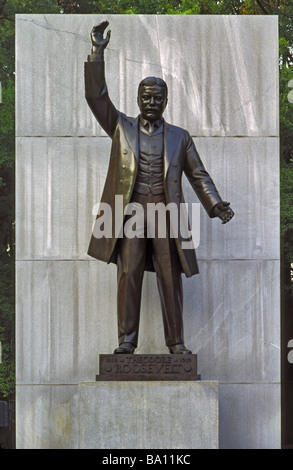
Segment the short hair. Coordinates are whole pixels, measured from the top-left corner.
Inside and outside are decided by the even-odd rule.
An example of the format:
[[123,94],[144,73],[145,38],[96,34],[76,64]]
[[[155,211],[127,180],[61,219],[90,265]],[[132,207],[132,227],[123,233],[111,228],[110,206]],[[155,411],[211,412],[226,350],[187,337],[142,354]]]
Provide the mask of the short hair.
[[168,90],[166,82],[162,79],[157,77],[150,76],[145,78],[139,83],[138,92],[139,94],[140,89],[144,86],[154,86],[156,85],[164,89],[165,91],[166,96],[167,98]]

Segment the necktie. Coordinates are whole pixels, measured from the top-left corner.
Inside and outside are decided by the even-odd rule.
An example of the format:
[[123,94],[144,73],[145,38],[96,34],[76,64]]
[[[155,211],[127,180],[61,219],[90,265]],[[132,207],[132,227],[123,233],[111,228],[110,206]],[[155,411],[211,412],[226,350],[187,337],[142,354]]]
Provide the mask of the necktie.
[[151,134],[153,134],[155,130],[155,125],[150,123],[149,124],[148,132]]

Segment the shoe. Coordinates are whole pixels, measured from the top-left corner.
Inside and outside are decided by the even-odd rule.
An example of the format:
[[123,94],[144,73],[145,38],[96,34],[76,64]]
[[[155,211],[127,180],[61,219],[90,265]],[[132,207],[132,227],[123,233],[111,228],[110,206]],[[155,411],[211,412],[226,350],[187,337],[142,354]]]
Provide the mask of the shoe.
[[170,353],[173,354],[192,354],[192,352],[185,347],[184,344],[175,344],[177,345],[170,346],[169,349]]
[[135,347],[132,343],[126,342],[119,344],[119,347],[114,350],[114,354],[133,354],[135,349]]

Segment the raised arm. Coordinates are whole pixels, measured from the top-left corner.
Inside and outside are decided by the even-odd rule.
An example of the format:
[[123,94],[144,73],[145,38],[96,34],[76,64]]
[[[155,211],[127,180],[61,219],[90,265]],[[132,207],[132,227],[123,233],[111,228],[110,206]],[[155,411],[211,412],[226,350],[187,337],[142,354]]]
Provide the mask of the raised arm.
[[111,33],[109,30],[105,39],[103,36],[104,31],[108,25],[108,21],[105,21],[97,26],[93,27],[91,34],[92,47],[90,56],[88,54],[88,62],[85,63],[85,96],[88,104],[93,113],[101,126],[110,137],[112,137],[118,120],[118,112],[109,97],[105,77],[104,51],[109,42]]

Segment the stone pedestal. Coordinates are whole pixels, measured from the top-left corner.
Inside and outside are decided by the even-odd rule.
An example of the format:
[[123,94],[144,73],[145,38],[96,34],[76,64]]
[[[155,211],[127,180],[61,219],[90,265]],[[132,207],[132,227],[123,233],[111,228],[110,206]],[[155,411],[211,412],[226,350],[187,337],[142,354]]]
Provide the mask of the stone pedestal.
[[94,382],[80,382],[78,387],[79,407],[79,449],[85,449],[218,449],[218,382],[214,381],[117,381],[100,381]]

